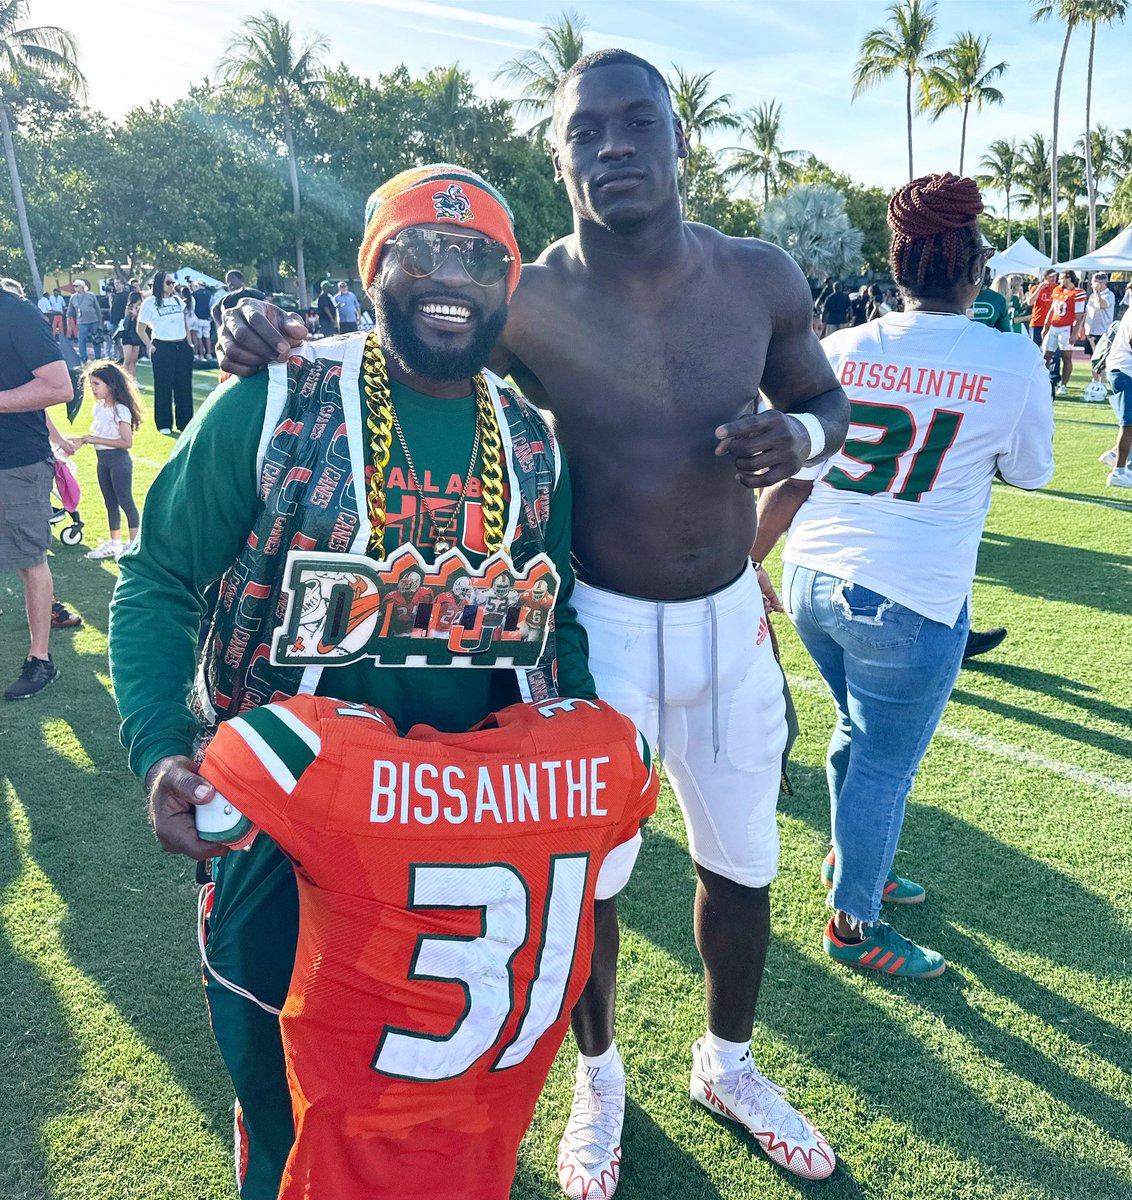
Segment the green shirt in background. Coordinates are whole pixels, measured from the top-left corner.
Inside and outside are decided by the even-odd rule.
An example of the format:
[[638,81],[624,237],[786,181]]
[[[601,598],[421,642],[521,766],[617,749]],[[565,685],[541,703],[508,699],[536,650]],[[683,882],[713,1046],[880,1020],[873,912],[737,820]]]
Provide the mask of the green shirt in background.
[[1012,332],[1012,326],[1010,316],[1005,298],[998,293],[988,288],[981,291],[968,314],[973,320],[1004,332]]
[[[161,757],[191,753],[198,726],[187,703],[197,664],[197,639],[205,607],[204,593],[234,562],[260,512],[256,459],[267,403],[268,375],[263,372],[249,379],[232,379],[219,388],[197,414],[148,492],[138,546],[121,560],[121,576],[111,605],[109,661],[131,767],[142,778]],[[465,731],[489,714],[521,698],[513,669],[378,667],[366,660],[323,670],[317,694],[379,706],[404,730],[421,721],[446,731]],[[393,381],[390,393],[426,497],[441,521],[460,496],[474,436],[475,398],[436,401]],[[588,644],[570,602],[575,581],[570,560],[571,489],[565,463],[551,499],[546,546],[562,581],[555,617],[559,694],[594,698],[596,692],[587,664]],[[385,552],[412,540],[429,559],[434,534],[409,475],[403,450],[394,436],[387,471]],[[456,528],[463,535],[466,520],[479,521],[479,457]],[[471,565],[478,566],[486,556],[461,546]]]

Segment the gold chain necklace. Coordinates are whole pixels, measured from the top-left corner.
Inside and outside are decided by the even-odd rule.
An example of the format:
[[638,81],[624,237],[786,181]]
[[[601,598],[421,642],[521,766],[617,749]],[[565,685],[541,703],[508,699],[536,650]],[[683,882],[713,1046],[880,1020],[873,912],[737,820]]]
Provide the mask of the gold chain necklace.
[[480,448],[481,432],[478,410],[475,415],[475,427],[471,455],[458,500],[449,515],[442,520],[438,518],[427,497],[419,478],[401,425],[395,407],[392,412],[393,427],[407,462],[410,480],[415,488],[422,506],[429,518],[434,534],[433,542],[435,554],[441,555],[451,548],[455,540],[455,528],[459,514],[464,503]]
[[[369,553],[377,559],[384,559],[384,538],[386,526],[385,487],[392,436],[396,427],[396,416],[391,403],[387,368],[378,335],[376,329],[367,335],[363,358],[362,372],[366,403],[372,467],[367,490],[367,514],[370,525]],[[462,505],[478,449],[482,448],[481,470],[484,537],[487,553],[491,554],[502,547],[505,533],[502,440],[495,409],[486,380],[481,373],[474,377],[479,445],[474,448],[472,461],[455,515]],[[440,529],[433,520],[438,545],[450,532],[447,526]],[[402,434],[401,442],[419,493],[419,485]],[[426,504],[431,519],[433,514]]]

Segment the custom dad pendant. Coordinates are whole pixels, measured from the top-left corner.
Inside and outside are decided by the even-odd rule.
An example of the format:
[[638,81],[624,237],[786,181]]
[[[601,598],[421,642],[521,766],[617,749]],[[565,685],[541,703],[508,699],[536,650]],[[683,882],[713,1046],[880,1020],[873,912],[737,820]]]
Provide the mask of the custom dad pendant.
[[541,553],[518,570],[506,552],[498,551],[474,569],[460,550],[437,538],[434,562],[428,564],[414,545],[404,545],[380,562],[349,554],[291,550],[286,558],[284,591],[287,612],[273,639],[270,661],[279,666],[343,665],[367,658],[381,666],[533,668],[541,664],[561,583],[550,556]]

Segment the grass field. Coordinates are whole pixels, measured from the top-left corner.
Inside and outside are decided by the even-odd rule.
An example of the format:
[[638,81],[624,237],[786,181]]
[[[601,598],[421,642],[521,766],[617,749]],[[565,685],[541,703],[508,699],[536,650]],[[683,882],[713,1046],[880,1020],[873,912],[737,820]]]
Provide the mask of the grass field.
[[[928,904],[898,915],[898,928],[946,953],[951,968],[940,979],[913,984],[862,977],[832,965],[820,951],[824,896],[817,877],[829,827],[822,761],[832,710],[784,617],[777,622],[803,725],[793,773],[796,794],[781,801],[782,870],[774,892],[774,931],[755,1040],[757,1062],[825,1132],[841,1158],[832,1180],[807,1185],[773,1167],[753,1145],[688,1102],[689,1043],[703,1030],[702,981],[690,925],[693,878],[674,801],[667,791],[621,909],[623,925],[618,1038],[629,1072],[623,1200],[775,1200],[807,1194],[831,1200],[1128,1200],[1132,1195],[1132,878],[1128,865],[1132,818],[1132,671],[1132,493],[1107,488],[1096,456],[1114,441],[1110,410],[1071,401],[1056,404],[1058,474],[1041,496],[996,487],[974,594],[977,626],[1008,625],[1009,641],[963,674],[914,789],[897,866],[929,887]],[[88,539],[80,549],[54,545],[55,591],[85,617],[85,628],[51,639],[63,681],[28,703],[0,706],[0,997],[0,1200],[227,1200],[232,1197],[229,1142],[231,1096],[207,1024],[195,944],[192,865],[161,854],[148,828],[140,786],[126,771],[106,662],[107,607],[117,568],[82,558],[106,529],[89,447],[80,456]],[[554,1151],[568,1103],[574,1048],[566,1043],[523,1149],[515,1198],[555,1200]],[[0,576],[0,669],[13,679],[27,639],[17,578]],[[135,471],[140,496],[172,446],[147,423],[137,437]]]

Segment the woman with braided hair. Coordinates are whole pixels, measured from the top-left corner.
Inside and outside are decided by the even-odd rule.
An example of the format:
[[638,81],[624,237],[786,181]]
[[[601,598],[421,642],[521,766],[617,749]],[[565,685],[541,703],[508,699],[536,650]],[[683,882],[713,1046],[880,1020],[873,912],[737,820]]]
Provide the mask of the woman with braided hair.
[[[595,696],[583,635],[571,604],[571,486],[554,438],[538,411],[482,368],[503,326],[521,265],[509,207],[487,181],[461,168],[434,165],[402,173],[376,190],[368,203],[358,271],[375,304],[376,330],[312,343],[261,375],[226,382],[196,416],[149,493],[144,532],[122,573],[110,613],[112,670],[131,766],[146,783],[155,830],[164,849],[212,863],[204,948],[211,1023],[238,1096],[237,1156],[243,1200],[275,1200],[294,1134],[278,1021],[295,957],[297,921],[294,873],[275,844],[261,836],[249,850],[212,861],[217,849],[196,836],[193,809],[213,797],[193,758],[216,722],[301,693],[378,706],[403,730],[422,722],[446,732],[463,732],[516,700]],[[539,641],[526,642],[518,631],[522,604],[501,587],[499,622],[488,628],[465,581],[482,576],[487,588],[497,580],[545,580],[555,602]],[[194,653],[205,591],[219,581],[219,600],[198,676]],[[195,704],[185,701],[196,677]]]
[[958,676],[969,626],[969,596],[994,476],[1023,489],[1041,488],[1052,476],[1052,415],[1043,356],[1029,339],[1005,337],[964,315],[980,289],[986,253],[978,225],[982,201],[975,181],[946,174],[921,177],[902,187],[889,202],[892,270],[906,309],[825,339],[823,346],[851,402],[851,428],[843,449],[821,464],[764,491],[759,502],[759,533],[752,555],[760,560],[788,527],[783,584],[786,608],[833,697],[837,717],[827,756],[833,847],[821,870],[833,910],[823,938],[826,954],[848,967],[906,977],[932,978],[946,969],[943,955],[909,940],[879,918],[882,904],[911,905],[925,900],[925,889],[893,868],[908,792]]

